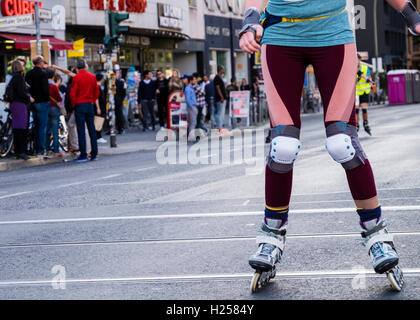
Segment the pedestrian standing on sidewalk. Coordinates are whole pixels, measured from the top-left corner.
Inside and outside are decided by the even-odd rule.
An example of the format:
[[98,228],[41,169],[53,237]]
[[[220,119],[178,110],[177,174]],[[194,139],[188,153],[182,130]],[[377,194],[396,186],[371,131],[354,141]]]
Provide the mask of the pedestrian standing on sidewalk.
[[243,77],[242,82],[240,88],[241,91],[250,91],[250,86],[248,84],[246,79],[244,78]]
[[198,113],[197,104],[197,97],[195,92],[194,87],[196,83],[196,79],[192,76],[191,75],[188,79],[188,83],[185,88],[185,98],[187,106],[187,109],[189,117],[189,121],[188,140],[191,141],[195,141],[194,132],[196,128],[197,124],[197,117]]
[[[343,167],[354,202],[362,232],[362,237],[375,272],[386,273],[394,289],[400,292],[403,282],[402,273],[398,267],[399,259],[392,238],[383,219],[372,168],[359,140],[356,125],[355,99],[356,91],[357,55],[354,34],[349,21],[349,14],[346,9],[346,0],[322,0],[300,1],[270,0],[266,8],[263,0],[245,0],[246,11],[243,27],[239,33],[241,50],[249,54],[255,54],[261,50],[262,67],[272,127],[271,134],[272,140],[266,168],[266,195],[265,212],[257,242],[259,246],[255,254],[249,259],[249,263],[256,271],[252,284],[252,291],[265,284],[266,280],[275,276],[275,267],[282,259],[285,247],[292,187],[294,164],[303,145],[300,140],[301,122],[300,116],[301,104],[301,95],[305,77],[305,72],[309,64],[313,65],[324,108],[324,123],[326,135],[326,148],[331,158]],[[399,11],[405,20],[412,34],[420,36],[420,16],[414,6],[405,0],[388,0],[389,4]]]
[[172,75],[172,76],[169,80],[169,93],[170,93],[177,90],[181,90],[182,91],[184,89],[184,85],[181,79],[180,78],[180,74],[178,71],[174,69]]
[[[96,116],[106,119],[106,95],[103,86],[105,80],[103,74],[99,73],[97,75],[96,73],[96,78],[99,89],[99,96],[96,102],[95,115]],[[97,138],[98,143],[107,143],[107,139],[106,141],[102,136],[103,129],[102,129],[98,131],[97,132]]]
[[35,148],[37,156],[47,157],[47,154],[45,142],[49,110],[50,110],[49,97],[49,87],[48,78],[44,70],[46,63],[42,56],[35,56],[32,61],[34,68],[26,74],[26,82],[29,86],[29,93],[34,99],[34,120],[35,124],[34,128],[35,142]]
[[146,70],[143,75],[144,79],[140,83],[138,93],[138,103],[141,107],[143,115],[142,123],[143,125],[143,132],[147,131],[149,127],[148,122],[148,117],[152,118],[151,119],[152,130],[155,131],[155,120],[154,109],[156,98],[156,85],[152,78],[153,77],[152,72]]
[[214,116],[216,128],[222,134],[226,134],[229,132],[223,128],[225,118],[227,94],[223,77],[225,70],[223,66],[218,66],[218,70],[213,82],[215,89],[215,100],[216,104],[215,109]]
[[12,74],[12,78],[7,86],[10,86],[13,93],[12,101],[10,101],[10,108],[12,116],[12,126],[14,142],[14,150],[16,158],[19,159],[28,160],[29,158],[26,153],[27,145],[27,136],[28,114],[28,104],[35,101],[30,95],[26,87],[24,76],[24,68],[21,62],[16,59],[12,64],[11,68]]
[[207,132],[207,130],[204,126],[204,115],[203,113],[206,106],[206,96],[205,89],[200,83],[199,85],[200,76],[197,72],[193,74],[194,82],[193,88],[194,90],[196,95],[197,103],[197,109],[198,113],[197,118],[197,122],[196,129],[201,129]]
[[118,70],[115,72],[116,76],[116,86],[115,105],[116,127],[118,134],[124,134],[125,132],[125,124],[123,112],[123,106],[126,95],[126,86],[125,82],[122,78],[121,74],[121,70]]
[[162,71],[158,69],[157,73],[156,88],[157,103],[158,107],[158,111],[160,130],[164,129],[167,116],[167,109],[169,90],[169,82],[165,77]]
[[210,123],[211,119],[212,120],[215,107],[215,90],[214,86],[213,81],[210,80],[208,75],[204,75],[203,78],[203,82],[205,90],[206,96],[206,100],[207,110],[205,120],[206,123]]
[[62,154],[59,149],[59,125],[60,117],[61,113],[59,108],[58,103],[62,102],[62,98],[58,88],[54,81],[55,71],[51,69],[47,69],[46,71],[49,83],[49,94],[50,100],[49,102],[51,107],[49,112],[48,117],[47,129],[45,138],[48,151],[50,151],[51,135],[53,136],[53,150],[54,155],[58,156]]
[[97,160],[98,150],[95,126],[94,125],[94,106],[99,96],[99,88],[95,76],[87,71],[87,65],[84,59],[80,59],[77,63],[77,74],[73,80],[70,93],[72,105],[74,109],[76,119],[80,156],[74,161],[79,163],[88,161],[86,147],[85,124],[87,125],[91,144],[91,155],[90,160],[93,161]]

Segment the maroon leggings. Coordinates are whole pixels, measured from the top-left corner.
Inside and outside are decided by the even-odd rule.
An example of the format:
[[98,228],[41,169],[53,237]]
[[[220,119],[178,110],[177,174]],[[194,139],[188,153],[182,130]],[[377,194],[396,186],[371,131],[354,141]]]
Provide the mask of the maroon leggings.
[[[271,122],[271,126],[287,125],[301,128],[300,112],[301,108],[301,96],[307,66],[312,64],[324,106],[324,123],[326,127],[332,123],[340,121],[356,126],[355,97],[357,66],[356,44],[352,43],[343,45],[324,47],[288,47],[269,45],[262,45],[262,60],[263,72]],[[293,174],[293,170],[287,173],[279,173],[272,171],[267,165],[266,172],[266,206],[274,208],[289,206],[291,195]],[[367,159],[364,164],[354,169],[346,171],[347,178],[352,195],[355,200],[365,200],[373,198],[377,195],[373,173],[369,162]]]

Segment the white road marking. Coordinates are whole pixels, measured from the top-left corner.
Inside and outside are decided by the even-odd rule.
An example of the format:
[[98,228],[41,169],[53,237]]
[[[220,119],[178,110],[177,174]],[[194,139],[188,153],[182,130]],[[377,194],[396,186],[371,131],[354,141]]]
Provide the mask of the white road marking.
[[15,197],[31,193],[33,193],[33,191],[26,191],[28,192],[23,192],[12,194],[7,195],[3,196],[0,197],[0,199],[4,199],[8,198]]
[[[306,196],[321,195],[340,194],[344,193],[349,194],[349,190],[344,190],[346,191],[335,191],[331,192],[315,193],[307,193],[295,194],[291,194],[294,196]],[[420,189],[420,185],[419,187],[412,186],[414,187],[391,188],[387,188],[377,189],[377,191],[392,191],[405,190],[409,190]]]
[[68,187],[73,186],[81,185],[88,182],[89,181],[80,181],[78,182],[72,183],[61,185],[60,185],[56,188],[64,188]]
[[154,169],[157,167],[145,167],[147,168],[142,168],[134,170],[137,172],[140,172]]
[[[202,218],[225,217],[259,216],[263,216],[263,211],[250,211],[248,212],[232,212],[210,213],[173,214],[159,215],[126,216],[97,217],[85,218],[50,219],[40,220],[3,221],[0,221],[0,225],[26,224],[53,223],[78,222],[101,221],[137,220],[156,219],[163,219]],[[291,214],[301,214],[324,213],[351,213],[355,212],[355,208],[326,208],[324,209],[305,209],[291,210]],[[420,206],[386,206],[382,207],[382,211],[420,211]]]
[[122,174],[113,174],[115,175],[111,175],[104,177],[97,179],[99,180],[103,180],[110,179],[122,176]]
[[246,206],[250,203],[250,200],[247,200],[241,205]]
[[[183,282],[200,281],[223,280],[244,280],[249,281],[253,275],[252,273],[239,273],[227,274],[205,274],[193,275],[163,276],[141,277],[109,278],[74,279],[65,279],[66,284],[99,283],[128,282],[142,282],[146,283],[167,282]],[[359,270],[327,270],[313,271],[291,272],[277,272],[276,278],[271,281],[279,281],[287,279],[305,278],[307,279],[330,278],[352,278],[358,275],[363,274],[369,277],[384,277],[384,275],[378,275],[372,270],[363,269]],[[50,286],[52,282],[51,280],[23,280],[19,281],[0,281],[0,286],[42,285],[46,285]],[[420,276],[420,268],[404,268],[403,271],[405,276]]]

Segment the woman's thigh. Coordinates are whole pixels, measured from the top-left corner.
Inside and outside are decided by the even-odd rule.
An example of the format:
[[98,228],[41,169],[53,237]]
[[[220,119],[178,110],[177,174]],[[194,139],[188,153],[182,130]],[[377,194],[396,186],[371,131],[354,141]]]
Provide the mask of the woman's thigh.
[[271,122],[274,127],[280,125],[288,125],[300,128],[301,124],[300,115],[302,92],[307,64],[305,56],[305,48],[268,45],[262,45],[262,64],[265,89],[267,97]]
[[357,66],[357,52],[355,42],[350,44],[340,45],[328,47],[314,48],[310,51],[310,61],[314,68],[316,78],[321,95],[324,107],[324,114],[325,124],[341,121],[354,125],[355,119],[356,82]]

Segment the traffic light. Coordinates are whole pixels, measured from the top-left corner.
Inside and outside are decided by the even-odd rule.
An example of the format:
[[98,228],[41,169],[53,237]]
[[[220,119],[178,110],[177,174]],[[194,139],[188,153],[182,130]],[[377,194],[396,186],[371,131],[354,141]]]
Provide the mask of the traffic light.
[[120,26],[119,24],[124,21],[130,18],[128,13],[124,13],[112,12],[113,11],[109,12],[110,33],[110,37],[113,38],[117,38],[123,33],[125,33],[129,31],[129,27],[127,26]]

